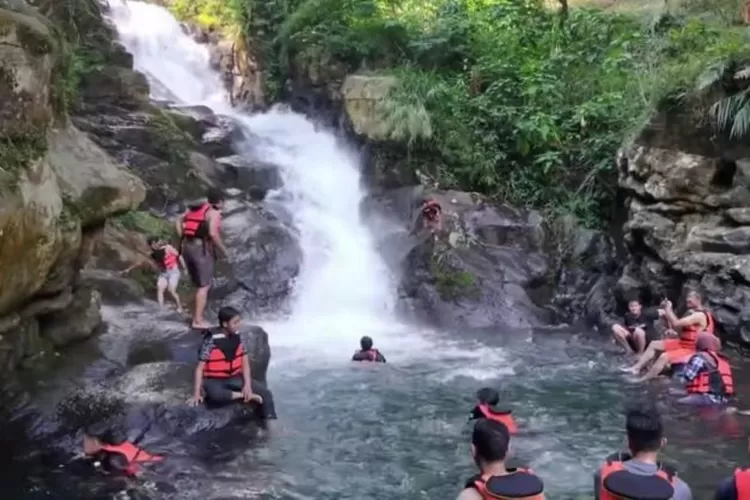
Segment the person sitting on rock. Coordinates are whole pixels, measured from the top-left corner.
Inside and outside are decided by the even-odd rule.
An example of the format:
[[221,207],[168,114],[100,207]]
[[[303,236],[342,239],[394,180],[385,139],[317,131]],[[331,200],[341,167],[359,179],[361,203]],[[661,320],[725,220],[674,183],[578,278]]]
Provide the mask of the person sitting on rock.
[[192,206],[176,221],[176,229],[181,239],[180,252],[184,257],[191,280],[196,288],[194,312],[191,326],[196,329],[206,329],[212,326],[204,320],[204,313],[210,288],[213,280],[217,248],[226,257],[228,252],[221,238],[220,232],[221,216],[220,212],[224,203],[224,195],[220,190],[211,189],[208,194],[206,202]]
[[734,394],[732,369],[726,358],[719,352],[721,348],[721,341],[711,333],[704,332],[698,335],[697,346],[698,352],[688,360],[680,375],[680,379],[685,385],[687,396],[679,400],[680,403],[697,405],[701,406],[726,404]]
[[386,359],[379,351],[373,347],[373,341],[371,337],[367,336],[363,336],[360,340],[360,350],[356,351],[352,357],[352,361],[358,361],[375,362],[386,363]]
[[714,335],[714,321],[711,313],[703,309],[701,296],[695,291],[690,291],[686,298],[686,303],[689,310],[685,316],[678,319],[674,313],[671,301],[665,299],[661,304],[664,311],[663,317],[668,321],[670,328],[680,331],[678,338],[669,338],[652,342],[633,367],[623,368],[623,371],[638,375],[646,364],[653,360],[653,364],[645,375],[636,380],[640,382],[656,378],[666,370],[674,369],[686,363],[689,358],[697,352],[697,339],[699,332],[705,331]]
[[645,350],[647,343],[654,339],[656,335],[654,327],[654,322],[664,315],[664,311],[659,309],[644,309],[639,299],[635,298],[631,298],[628,302],[628,310],[625,314],[623,324],[616,324],[612,326],[612,330],[615,341],[625,349],[627,353],[631,354],[635,352],[640,354]]
[[150,256],[152,260],[142,260],[122,271],[122,274],[127,274],[133,269],[146,263],[159,272],[156,285],[157,295],[157,301],[160,307],[164,308],[164,293],[166,289],[175,302],[179,313],[183,311],[180,298],[177,289],[179,282],[181,276],[179,266],[185,269],[185,263],[177,250],[172,246],[155,236],[150,236],[147,241],[151,251]]
[[257,404],[259,416],[264,420],[276,418],[272,395],[270,391],[253,382],[247,348],[239,333],[241,318],[239,311],[232,307],[222,307],[218,313],[219,331],[207,330],[199,352],[199,361],[195,371],[194,396],[187,401],[190,406],[195,406],[203,402],[203,392],[208,403],[219,406],[235,401]]
[[630,407],[627,412],[625,426],[627,438],[628,451],[615,453],[606,458],[604,465],[594,474],[594,496],[596,500],[607,500],[645,498],[656,500],[690,500],[692,496],[689,486],[676,475],[673,469],[658,461],[661,450],[666,444],[666,440],[663,436],[663,424],[661,416],[653,406],[644,406]]
[[83,445],[84,455],[94,460],[94,465],[103,469],[106,473],[123,475],[131,477],[137,476],[141,471],[144,464],[164,461],[164,456],[153,455],[125,439],[115,427],[107,423],[101,423],[84,430]]
[[475,463],[481,472],[467,481],[457,500],[482,500],[512,498],[531,500],[544,500],[544,486],[542,481],[531,469],[518,468],[510,469],[506,468],[506,462],[511,450],[511,438],[508,428],[502,423],[487,419],[478,419],[475,424],[472,434],[471,453]]
[[428,229],[432,234],[436,234],[442,230],[442,207],[437,201],[431,198],[427,198],[422,201],[421,210],[422,227]]
[[517,434],[518,430],[512,414],[512,410],[500,410],[495,407],[499,404],[500,396],[498,391],[494,389],[485,387],[479,390],[476,395],[477,402],[470,415],[469,420],[485,418],[502,423],[507,427],[511,435]]

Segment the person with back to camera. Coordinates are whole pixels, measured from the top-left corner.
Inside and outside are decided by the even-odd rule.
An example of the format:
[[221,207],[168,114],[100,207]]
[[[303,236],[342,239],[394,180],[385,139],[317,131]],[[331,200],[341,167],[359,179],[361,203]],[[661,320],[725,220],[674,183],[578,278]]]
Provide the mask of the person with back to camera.
[[176,221],[176,229],[180,237],[180,251],[185,260],[191,280],[196,288],[194,312],[191,326],[196,329],[205,329],[213,326],[205,321],[204,313],[208,297],[208,292],[212,284],[216,259],[218,250],[224,257],[228,257],[228,252],[222,240],[220,231],[221,219],[220,212],[224,204],[224,195],[220,190],[212,189],[208,192],[207,201],[196,205],[189,206],[187,211]]
[[505,464],[511,450],[511,437],[507,427],[499,422],[483,418],[476,421],[472,434],[471,454],[480,472],[468,480],[464,488],[458,496],[456,500],[485,500],[510,499],[541,500],[545,499],[543,482],[532,470],[520,468],[514,469],[508,469]]
[[623,324],[616,324],[612,326],[612,331],[615,341],[625,349],[628,354],[638,353],[639,354],[644,351],[648,342],[656,339],[656,334],[654,326],[654,322],[664,315],[664,310],[653,308],[648,308],[644,309],[641,302],[638,298],[634,297],[628,301],[628,310],[625,314]]
[[223,405],[240,400],[246,403],[258,404],[259,414],[262,420],[275,419],[276,417],[272,394],[269,390],[253,384],[250,364],[245,344],[239,334],[241,323],[240,313],[232,307],[224,307],[218,313],[219,327],[218,331],[207,331],[199,352],[199,362],[196,366],[193,397],[188,400],[189,406],[196,406],[204,401],[203,392],[205,391],[206,400],[215,405]]
[[677,400],[681,403],[702,406],[725,405],[734,394],[733,378],[731,366],[726,358],[720,353],[721,345],[720,339],[711,333],[703,332],[698,336],[697,345],[698,352],[690,358],[681,372],[680,379],[685,386],[687,396]]
[[373,340],[368,336],[363,336],[360,341],[360,350],[356,351],[352,357],[352,361],[358,361],[386,363],[385,357],[381,354],[379,350],[373,347]]
[[476,395],[477,403],[470,415],[470,420],[485,418],[503,423],[508,429],[511,435],[517,434],[518,430],[517,426],[510,410],[500,410],[496,408],[500,400],[500,395],[497,390],[490,388],[481,388]]
[[635,500],[645,498],[652,500],[692,500],[691,490],[686,483],[676,476],[675,470],[657,460],[660,452],[666,444],[666,440],[663,436],[663,425],[661,417],[657,410],[650,406],[629,408],[626,415],[626,428],[628,452],[621,452],[610,455],[600,469],[594,474],[594,491],[596,500]]
[[[719,485],[715,493],[714,500],[750,500],[750,468],[737,468],[732,475],[722,480]],[[748,451],[750,451],[750,438],[748,438]]]

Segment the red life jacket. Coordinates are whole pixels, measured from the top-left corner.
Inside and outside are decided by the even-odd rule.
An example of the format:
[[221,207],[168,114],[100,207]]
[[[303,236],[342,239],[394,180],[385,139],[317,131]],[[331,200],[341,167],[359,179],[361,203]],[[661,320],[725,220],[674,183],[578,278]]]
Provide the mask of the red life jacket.
[[140,469],[140,464],[147,463],[159,462],[163,460],[164,456],[154,455],[150,454],[144,450],[129,442],[123,442],[122,444],[116,445],[106,445],[102,447],[103,450],[110,453],[115,453],[124,456],[127,462],[128,466],[125,471],[127,475],[134,476]]
[[750,469],[747,468],[743,469],[737,468],[734,473],[734,477],[735,485],[737,492],[737,500],[750,500]]
[[674,494],[674,471],[668,470],[660,464],[657,464],[659,468],[655,475],[643,475],[635,474],[627,470],[624,463],[631,458],[627,453],[611,455],[600,470],[600,500],[628,500],[644,498],[651,500],[671,500]]
[[465,485],[466,488],[475,488],[480,494],[484,500],[544,500],[544,496],[543,492],[544,488],[543,483],[539,477],[531,469],[523,468],[517,468],[515,469],[507,469],[507,474],[501,476],[477,475],[471,478]]
[[189,211],[183,216],[182,223],[182,234],[183,238],[191,239],[196,238],[205,240],[209,238],[209,230],[207,218],[208,211],[212,208],[210,204],[206,202],[196,207],[189,208]]
[[492,408],[487,404],[479,404],[477,407],[485,418],[491,420],[504,424],[507,428],[510,434],[516,434],[518,430],[517,426],[512,416],[511,411],[499,411]]
[[162,266],[163,270],[167,270],[176,269],[178,260],[178,255],[175,253],[167,251],[167,247],[163,247],[163,248],[152,251],[151,254],[152,259]]
[[711,357],[717,366],[713,367],[707,366],[707,369],[703,370],[690,382],[686,385],[686,391],[691,394],[712,394],[720,396],[730,397],[734,395],[733,378],[730,364],[722,354],[705,350],[705,354]]
[[378,361],[379,356],[379,352],[377,349],[373,348],[367,351],[366,351],[369,361],[374,362]]
[[[236,339],[237,344],[234,350],[233,356],[227,358],[219,343],[215,342],[208,359],[204,368],[204,376],[208,378],[219,378],[221,379],[234,377],[242,374],[242,361],[245,354],[244,346],[238,335],[233,335]],[[231,338],[222,333],[212,335],[212,339],[219,342],[227,340]]]
[[422,212],[425,217],[431,220],[435,220],[441,211],[441,206],[437,202],[433,200],[428,200],[430,201],[425,202],[422,209]]
[[705,330],[696,325],[691,325],[683,328],[679,336],[681,346],[687,349],[691,349],[696,350],[698,334],[704,331],[714,334],[714,320],[712,314],[705,310],[697,310],[693,312],[702,312],[706,317],[707,322]]

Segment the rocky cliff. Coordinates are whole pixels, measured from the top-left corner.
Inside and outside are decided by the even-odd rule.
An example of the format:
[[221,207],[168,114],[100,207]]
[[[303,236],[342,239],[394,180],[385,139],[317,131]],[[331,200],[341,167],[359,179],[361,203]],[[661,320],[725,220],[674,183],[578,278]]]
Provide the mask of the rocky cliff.
[[[727,140],[693,115],[670,107],[659,112],[633,142],[622,148],[618,157],[619,183],[627,198],[625,202],[628,218],[624,228],[624,240],[628,253],[628,262],[618,287],[622,291],[637,289],[655,300],[661,296],[680,297],[688,287],[698,289],[715,315],[721,332],[728,340],[750,343],[750,150],[744,142]],[[680,109],[702,109],[702,103],[694,102]]]
[[45,352],[46,344],[58,346],[89,335],[99,324],[99,294],[77,277],[91,250],[90,237],[109,217],[136,208],[144,199],[145,187],[139,179],[113,160],[72,123],[59,103],[60,93],[57,69],[63,57],[63,42],[50,22],[35,10],[21,2],[0,7],[0,91],[0,205],[0,281],[4,284],[0,290],[0,365],[7,368],[19,365],[26,359]]

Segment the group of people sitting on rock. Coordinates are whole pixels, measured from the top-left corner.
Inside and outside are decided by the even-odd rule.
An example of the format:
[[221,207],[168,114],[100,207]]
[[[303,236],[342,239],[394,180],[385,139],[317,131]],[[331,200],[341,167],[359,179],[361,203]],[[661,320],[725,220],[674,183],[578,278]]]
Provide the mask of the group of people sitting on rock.
[[[624,367],[623,371],[635,375],[638,382],[646,381],[662,375],[677,375],[683,384],[687,395],[679,399],[680,403],[704,406],[726,404],[734,394],[734,385],[731,365],[721,352],[721,343],[717,335],[713,315],[703,307],[701,296],[695,291],[690,291],[686,296],[687,313],[678,319],[671,301],[664,299],[658,309],[645,309],[636,297],[629,301],[623,323],[612,326],[613,339],[629,352],[640,354],[639,358],[632,366]],[[666,322],[665,338],[657,339],[655,324],[660,318]]]

